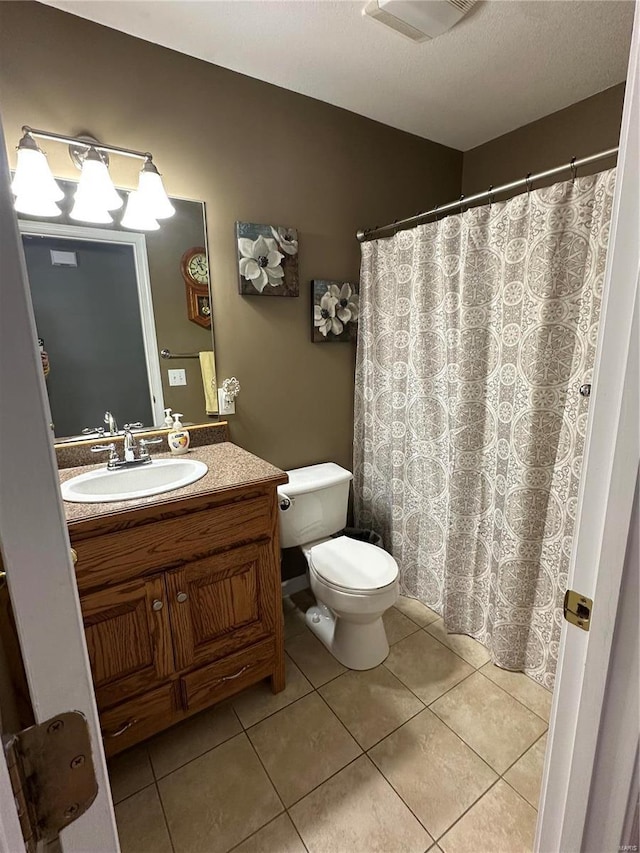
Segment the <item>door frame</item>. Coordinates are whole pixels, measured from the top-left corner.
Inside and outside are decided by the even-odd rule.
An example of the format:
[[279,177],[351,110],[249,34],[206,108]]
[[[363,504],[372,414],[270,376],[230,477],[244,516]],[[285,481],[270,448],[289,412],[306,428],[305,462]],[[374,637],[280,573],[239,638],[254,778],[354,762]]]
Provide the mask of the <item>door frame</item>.
[[[40,723],[61,712],[71,710],[81,711],[87,720],[99,793],[88,811],[60,833],[62,853],[118,853],[119,845],[75,578],[51,432],[49,408],[24,257],[10,186],[10,174],[4,135],[0,123],[0,400],[0,546],[36,723]],[[24,848],[16,843],[16,808],[14,798],[6,796],[7,768],[4,753],[0,748],[0,848],[15,853]]]
[[78,226],[57,222],[46,222],[18,219],[19,234],[54,237],[71,240],[131,246],[133,249],[143,341],[151,407],[155,425],[163,423],[164,415],[164,400],[153,304],[151,284],[145,235],[141,233],[102,229],[86,226]]
[[[637,2],[627,81],[602,306],[576,524],[568,587],[594,600],[590,630],[586,632],[565,622],[562,634],[542,785],[535,851],[581,851],[592,789],[599,744],[603,743],[600,727],[604,709],[619,716],[618,736],[621,758],[608,790],[631,791],[638,733],[630,734],[623,699],[608,681],[614,632],[622,628],[618,608],[640,453],[638,425],[640,371],[638,365],[638,291],[640,272],[640,63],[640,6]],[[611,820],[598,845],[588,849],[617,850],[621,842],[622,826]]]

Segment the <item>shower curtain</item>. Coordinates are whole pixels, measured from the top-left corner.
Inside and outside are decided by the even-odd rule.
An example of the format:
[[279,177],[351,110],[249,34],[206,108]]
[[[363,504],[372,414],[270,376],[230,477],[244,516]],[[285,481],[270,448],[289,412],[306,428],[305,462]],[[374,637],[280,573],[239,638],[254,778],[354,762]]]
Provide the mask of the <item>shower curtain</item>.
[[355,396],[354,459],[356,524],[378,530],[399,564],[401,591],[442,614],[448,631],[467,634],[484,643],[498,666],[523,671],[548,688],[553,688],[575,518],[589,400],[579,394],[580,385],[590,382],[595,350],[615,175],[613,170],[534,191],[363,244]]

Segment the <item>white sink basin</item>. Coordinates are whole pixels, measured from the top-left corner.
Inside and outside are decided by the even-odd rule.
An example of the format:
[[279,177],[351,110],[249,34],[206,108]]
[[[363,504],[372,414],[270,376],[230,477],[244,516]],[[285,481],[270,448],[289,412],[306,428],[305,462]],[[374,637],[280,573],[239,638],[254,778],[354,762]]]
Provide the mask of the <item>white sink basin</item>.
[[186,458],[184,459],[160,459],[147,464],[112,470],[104,468],[79,475],[61,484],[62,497],[65,501],[81,503],[99,503],[130,500],[167,492],[190,484],[205,476],[209,467],[201,461]]

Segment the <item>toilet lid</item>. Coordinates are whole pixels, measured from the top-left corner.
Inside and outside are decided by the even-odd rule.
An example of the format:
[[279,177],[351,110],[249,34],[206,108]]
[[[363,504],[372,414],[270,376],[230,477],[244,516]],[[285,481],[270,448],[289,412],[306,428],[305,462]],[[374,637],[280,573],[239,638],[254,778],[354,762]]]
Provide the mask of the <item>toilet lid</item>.
[[341,536],[327,541],[312,547],[309,553],[310,563],[318,576],[333,585],[356,591],[364,591],[375,590],[389,585],[397,578],[398,568],[395,559],[381,548],[368,543]]

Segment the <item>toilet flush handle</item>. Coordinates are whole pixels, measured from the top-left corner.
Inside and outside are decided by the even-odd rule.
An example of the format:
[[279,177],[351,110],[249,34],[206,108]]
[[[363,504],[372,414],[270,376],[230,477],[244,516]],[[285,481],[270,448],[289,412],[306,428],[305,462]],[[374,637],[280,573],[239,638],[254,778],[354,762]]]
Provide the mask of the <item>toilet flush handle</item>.
[[294,502],[294,499],[289,497],[280,491],[279,496],[279,504],[280,510],[284,512],[290,508]]

